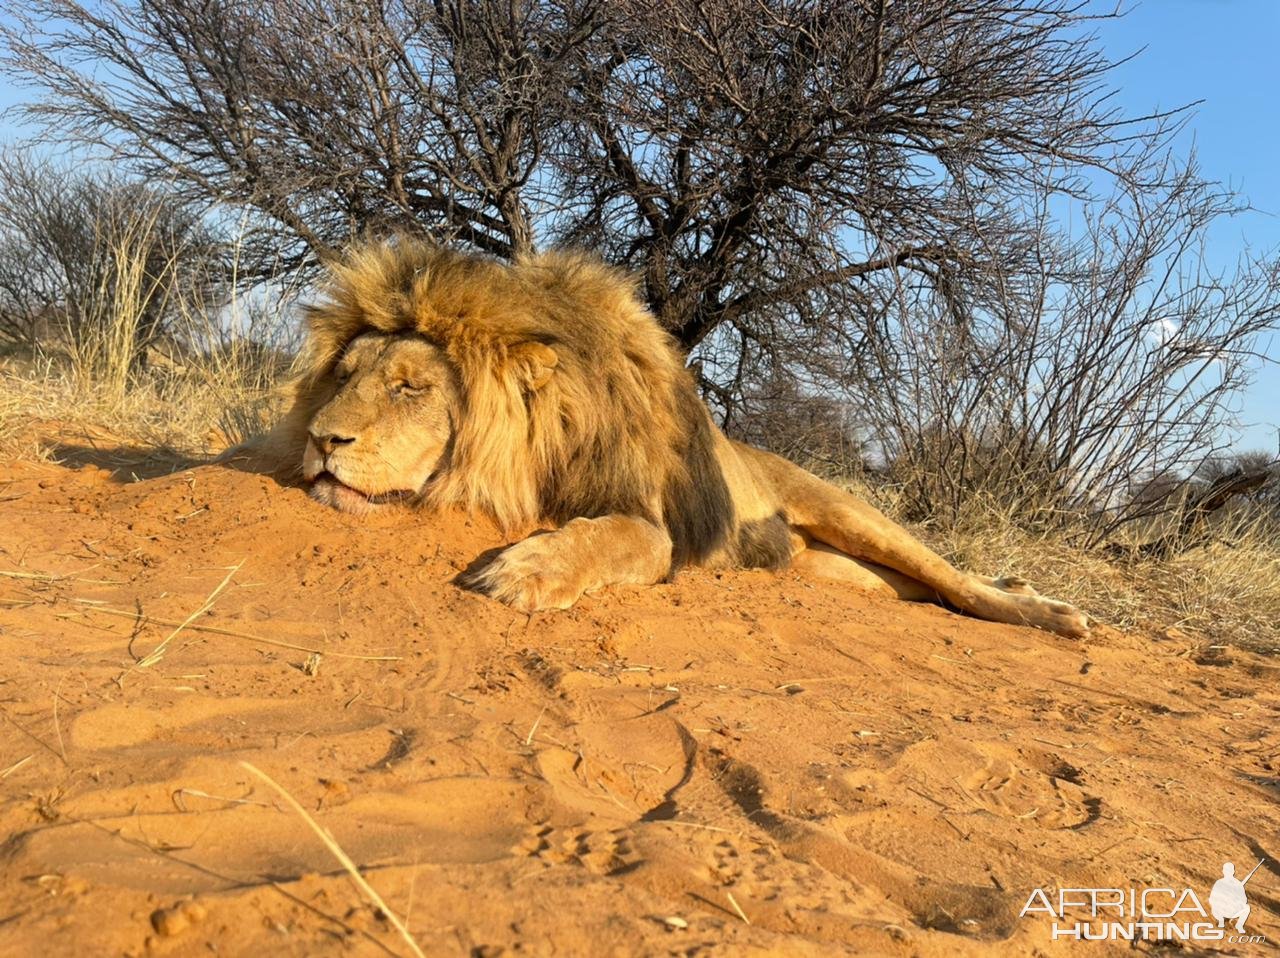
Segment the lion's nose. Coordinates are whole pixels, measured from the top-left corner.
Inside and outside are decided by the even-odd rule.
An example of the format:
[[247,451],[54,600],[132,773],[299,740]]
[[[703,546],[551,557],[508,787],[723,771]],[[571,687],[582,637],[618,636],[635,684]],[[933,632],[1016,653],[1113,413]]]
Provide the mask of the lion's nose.
[[317,435],[312,433],[311,438],[322,454],[327,456],[333,452],[336,447],[343,445],[349,445],[355,441],[354,437],[350,437],[333,434],[329,434]]

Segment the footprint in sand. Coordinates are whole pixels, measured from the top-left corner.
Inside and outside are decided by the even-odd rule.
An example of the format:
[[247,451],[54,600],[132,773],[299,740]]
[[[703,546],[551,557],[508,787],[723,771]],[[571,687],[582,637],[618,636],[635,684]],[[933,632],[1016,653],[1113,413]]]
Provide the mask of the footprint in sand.
[[[756,892],[755,900],[768,900],[768,884],[791,889],[837,887],[862,915],[874,914],[884,921],[902,906],[918,926],[971,936],[997,939],[1009,937],[1017,920],[1013,900],[996,888],[928,880],[908,864],[877,854],[854,842],[846,841],[837,829],[795,817],[770,805],[770,783],[757,768],[723,754],[712,754],[708,762],[724,795],[772,839],[774,851],[765,861],[765,870],[753,872],[738,865],[741,854],[731,855],[725,849],[741,847],[732,843],[720,845],[718,861],[742,888]],[[838,909],[833,900],[819,899],[811,903],[819,913]],[[1002,777],[988,772],[983,779],[999,785]],[[764,879],[764,887],[751,885],[751,879]],[[826,929],[827,935],[837,935],[834,926]],[[850,930],[865,920],[861,917],[850,926]],[[867,882],[869,876],[876,876],[874,885]]]
[[1100,814],[1100,800],[1087,794],[1081,786],[1080,772],[1068,763],[1047,754],[1022,754],[986,743],[976,746],[982,764],[961,780],[969,793],[983,808],[994,814],[1047,829],[1076,829],[1094,821]]
[[513,854],[522,855],[556,865],[565,864],[580,866],[597,875],[616,875],[625,873],[637,867],[642,861],[633,848],[628,833],[622,829],[595,831],[579,829],[558,829],[548,826],[532,828],[512,850]]

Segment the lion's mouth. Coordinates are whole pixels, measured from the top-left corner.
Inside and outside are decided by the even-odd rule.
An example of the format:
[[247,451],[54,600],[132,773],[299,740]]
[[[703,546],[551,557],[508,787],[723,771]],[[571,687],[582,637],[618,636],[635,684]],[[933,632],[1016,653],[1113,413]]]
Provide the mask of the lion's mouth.
[[370,494],[345,483],[328,471],[323,471],[312,480],[312,491],[323,490],[342,497],[356,497],[369,505],[388,505],[408,502],[417,497],[418,491],[403,489]]

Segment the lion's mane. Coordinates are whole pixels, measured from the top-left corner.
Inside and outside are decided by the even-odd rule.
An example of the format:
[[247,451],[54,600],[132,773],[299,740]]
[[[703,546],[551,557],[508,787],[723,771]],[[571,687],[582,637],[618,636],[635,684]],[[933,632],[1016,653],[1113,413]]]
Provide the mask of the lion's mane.
[[[674,542],[673,567],[702,560],[724,544],[734,524],[732,500],[715,453],[716,431],[674,343],[639,301],[633,283],[623,274],[583,255],[558,251],[524,258],[510,264],[402,238],[359,248],[332,268],[322,301],[308,309],[309,341],[290,416],[296,435],[331,393],[332,372],[348,343],[364,332],[416,333],[440,348],[458,370],[464,405],[444,467],[427,489],[427,504],[482,510],[508,529],[615,513],[646,517],[667,527]],[[540,378],[534,370],[554,350],[554,370]]]

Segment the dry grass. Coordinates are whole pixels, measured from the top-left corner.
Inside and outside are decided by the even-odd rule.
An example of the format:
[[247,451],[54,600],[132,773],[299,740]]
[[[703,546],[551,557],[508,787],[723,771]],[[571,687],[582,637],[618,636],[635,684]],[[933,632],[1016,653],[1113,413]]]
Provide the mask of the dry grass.
[[[98,265],[89,288],[63,291],[68,298],[61,315],[55,310],[36,355],[0,357],[0,454],[57,459],[56,451],[41,447],[39,433],[60,434],[67,430],[31,428],[35,423],[52,423],[86,432],[92,446],[103,431],[133,445],[190,456],[210,455],[260,432],[273,418],[280,383],[290,373],[282,357],[291,354],[290,330],[296,325],[281,313],[287,283],[265,283],[246,296],[239,291],[239,247],[230,248],[228,264],[202,261],[194,251],[161,243],[163,204],[153,202],[107,211],[95,225],[91,260]],[[194,272],[177,269],[188,252],[199,266]],[[154,261],[154,251],[162,250],[161,262]]]
[[149,311],[166,309],[171,291],[169,285],[156,280],[155,273],[170,274],[180,251],[170,250],[163,265],[150,263],[146,254],[162,213],[161,205],[152,203],[125,212],[121,210],[98,224],[94,244],[105,261],[100,280],[83,298],[76,334],[65,336],[70,371],[80,392],[90,388],[115,404],[122,403],[130,387],[142,329]]
[[[1071,545],[1063,535],[1046,536],[1029,533],[997,502],[980,502],[954,527],[913,526],[913,531],[958,566],[991,575],[1017,574],[1029,579],[1040,592],[1074,603],[1098,621],[1119,628],[1166,634],[1170,628],[1204,644],[1230,644],[1270,653],[1280,653],[1280,530],[1259,518],[1234,517],[1215,530],[1211,544],[1191,548],[1166,560],[1142,559],[1119,561]],[[892,489],[856,482],[846,486],[892,516],[899,512]]]
[[60,458],[52,438],[101,447],[117,445],[199,458],[212,455],[259,432],[273,419],[279,400],[277,385],[283,374],[225,358],[200,359],[177,369],[165,368],[134,375],[124,393],[118,395],[112,383],[101,384],[79,373],[70,356],[0,359],[0,457],[45,460]]

